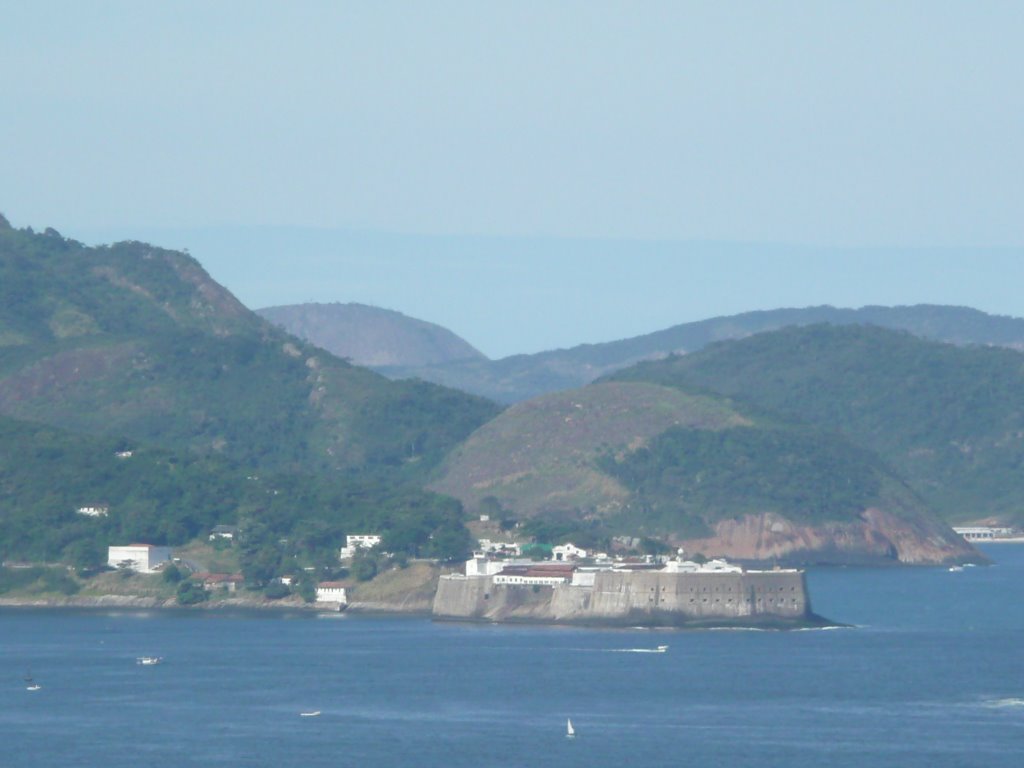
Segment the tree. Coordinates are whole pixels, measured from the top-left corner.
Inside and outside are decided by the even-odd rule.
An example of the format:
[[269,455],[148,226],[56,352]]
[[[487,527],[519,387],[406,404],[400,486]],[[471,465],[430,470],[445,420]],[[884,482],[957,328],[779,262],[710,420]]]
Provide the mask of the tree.
[[315,601],[316,597],[316,584],[311,575],[303,570],[297,578],[294,586],[297,593],[306,603],[311,603]]
[[163,579],[166,583],[170,583],[172,584],[180,582],[184,577],[184,576],[180,569],[173,562],[163,570]]
[[264,595],[269,599],[274,600],[281,599],[290,595],[291,591],[288,586],[279,581],[271,581],[264,590]]
[[378,571],[376,560],[371,556],[359,553],[353,560],[350,570],[354,578],[360,581],[368,581],[374,578]]
[[208,594],[203,585],[194,581],[188,580],[180,583],[177,592],[177,602],[182,605],[194,605],[208,600]]
[[101,549],[93,539],[81,539],[70,544],[64,549],[64,559],[79,571],[96,569],[103,564],[103,557]]
[[503,517],[504,511],[498,499],[494,496],[487,496],[481,499],[478,507],[480,514],[489,516],[493,520]]
[[464,561],[468,559],[472,553],[473,541],[467,529],[461,523],[456,525],[449,525],[438,529],[431,536],[429,551],[432,556],[445,563]]
[[653,555],[669,554],[672,550],[668,545],[662,541],[649,537],[644,537],[641,542],[641,549],[644,554]]
[[242,573],[249,584],[261,588],[267,584],[279,571],[281,563],[281,554],[279,549],[272,544],[267,543],[254,551],[247,551],[240,557]]

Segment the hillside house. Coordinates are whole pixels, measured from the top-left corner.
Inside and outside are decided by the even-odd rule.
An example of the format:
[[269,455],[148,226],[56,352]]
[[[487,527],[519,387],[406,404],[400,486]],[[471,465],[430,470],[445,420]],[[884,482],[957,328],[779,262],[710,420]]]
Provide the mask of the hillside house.
[[381,536],[373,534],[357,534],[346,536],[346,546],[341,549],[339,556],[342,560],[354,557],[358,550],[363,549],[369,549],[381,543]]
[[210,591],[217,589],[223,589],[231,593],[236,592],[238,588],[244,584],[244,577],[240,574],[212,573],[198,573],[191,576],[195,581],[200,582],[205,590]]
[[108,558],[107,562],[110,567],[127,569],[142,573],[153,573],[170,561],[172,556],[170,547],[153,545],[142,543],[128,545],[108,547]]
[[238,528],[234,526],[224,525],[216,525],[212,530],[209,536],[209,541],[214,541],[218,539],[225,540],[232,540],[238,535]]
[[478,540],[478,550],[486,554],[495,554],[505,556],[517,556],[521,555],[521,548],[518,543],[510,542],[496,542],[486,538],[482,538]]
[[81,506],[76,509],[76,513],[82,515],[93,517],[104,517],[108,516],[109,508],[107,505],[98,505],[94,506]]
[[556,546],[552,548],[552,559],[556,561],[565,561],[585,558],[587,554],[586,550],[577,547],[571,543]]
[[337,603],[340,605],[347,605],[347,600],[346,589],[342,582],[330,581],[318,583],[316,590],[316,602],[321,603]]

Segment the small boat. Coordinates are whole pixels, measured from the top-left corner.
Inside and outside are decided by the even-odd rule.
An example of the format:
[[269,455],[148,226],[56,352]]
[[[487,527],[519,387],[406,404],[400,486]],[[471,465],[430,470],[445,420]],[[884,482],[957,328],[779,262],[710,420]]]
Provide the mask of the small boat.
[[300,717],[316,717],[321,715],[321,711],[317,710],[316,711],[304,712],[300,712]]
[[661,653],[665,653],[668,649],[668,645],[660,645],[656,647],[656,652]]
[[964,570],[963,566],[957,565],[953,565],[948,568],[949,573],[950,572],[960,572]]
[[37,691],[41,689],[41,685],[35,682],[31,674],[32,673],[27,673],[24,679],[26,684],[26,691]]
[[575,730],[571,721],[572,720],[567,718],[567,727],[566,738],[574,738],[576,735]]
[[136,663],[140,665],[150,666],[155,665],[162,663],[163,659],[162,657],[150,656],[141,656],[136,659]]

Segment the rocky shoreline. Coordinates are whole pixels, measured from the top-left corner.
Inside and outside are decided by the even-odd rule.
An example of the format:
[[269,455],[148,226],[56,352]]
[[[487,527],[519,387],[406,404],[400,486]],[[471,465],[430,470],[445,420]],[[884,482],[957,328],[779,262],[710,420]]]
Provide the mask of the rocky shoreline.
[[[211,600],[193,605],[181,605],[173,598],[162,598],[111,594],[92,596],[0,596],[0,607],[100,609],[135,609],[215,611],[250,610],[265,611],[323,613],[340,613],[338,603],[306,603],[300,600],[235,597]],[[421,615],[430,615],[430,605],[417,601],[394,603],[380,601],[350,602],[344,612],[372,614],[378,613]]]

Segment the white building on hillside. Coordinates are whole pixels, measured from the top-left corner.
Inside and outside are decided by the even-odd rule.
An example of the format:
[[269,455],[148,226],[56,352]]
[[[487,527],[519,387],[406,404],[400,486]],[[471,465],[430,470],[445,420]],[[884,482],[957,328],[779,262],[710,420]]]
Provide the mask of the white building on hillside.
[[566,544],[553,547],[552,552],[552,559],[558,561],[565,561],[573,559],[581,559],[587,556],[586,550],[577,547],[571,543]]
[[480,538],[478,542],[479,551],[488,554],[498,554],[518,556],[521,554],[521,548],[519,544],[514,542],[498,542],[485,538]]
[[142,573],[153,573],[161,566],[171,560],[171,547],[146,544],[138,543],[125,546],[109,546],[108,551],[108,565],[115,568],[124,568]]
[[381,543],[381,536],[372,534],[346,535],[346,546],[341,549],[339,557],[343,560],[354,557],[356,553],[359,549],[369,549]]
[[505,565],[518,561],[496,560],[492,560],[482,554],[474,554],[474,557],[466,561],[465,566],[465,572],[466,576],[474,577],[479,576],[491,576],[501,572]]
[[224,525],[215,525],[208,537],[211,542],[217,539],[233,540],[238,535],[238,529],[236,526]]
[[347,600],[346,589],[341,582],[321,582],[317,585],[316,592],[316,602],[330,602],[339,603],[339,605],[347,605]]
[[88,506],[81,506],[76,509],[76,513],[82,515],[93,517],[106,517],[109,512],[109,507],[105,505],[92,505]]
[[953,527],[953,531],[962,536],[968,541],[987,541],[1002,538],[1011,538],[1014,534],[1014,529],[1005,527],[975,526],[968,526],[964,527]]

